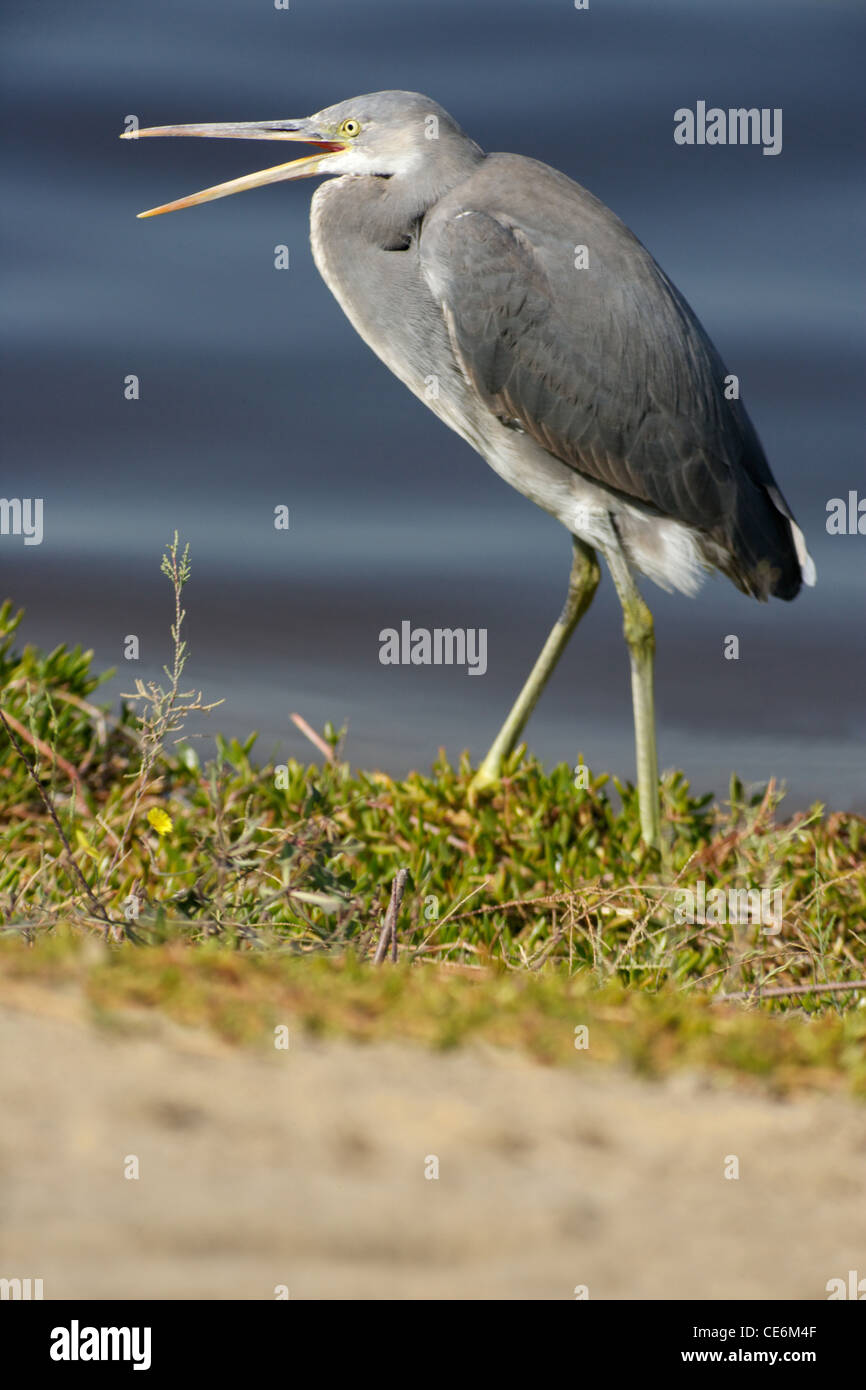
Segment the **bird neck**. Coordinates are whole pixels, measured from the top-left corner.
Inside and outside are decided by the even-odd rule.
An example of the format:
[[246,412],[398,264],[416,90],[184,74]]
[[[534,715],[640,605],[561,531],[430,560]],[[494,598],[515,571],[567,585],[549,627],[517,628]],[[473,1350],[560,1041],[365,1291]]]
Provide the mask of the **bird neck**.
[[479,146],[464,137],[458,144],[449,142],[431,158],[421,157],[406,169],[379,180],[382,186],[380,206],[392,229],[404,232],[416,225],[440,199],[470,176],[486,158]]

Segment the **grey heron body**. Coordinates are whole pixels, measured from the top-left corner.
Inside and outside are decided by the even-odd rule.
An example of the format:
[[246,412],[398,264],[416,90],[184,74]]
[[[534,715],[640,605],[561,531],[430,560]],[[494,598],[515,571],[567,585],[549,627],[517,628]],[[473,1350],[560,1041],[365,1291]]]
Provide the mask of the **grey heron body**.
[[279,179],[332,174],[312,198],[311,243],[318,270],[361,337],[407,387],[479,452],[501,477],[559,520],[573,536],[573,564],[565,608],[474,782],[477,788],[494,782],[598,583],[597,550],[608,565],[621,602],[631,663],[642,834],[654,846],[660,834],[652,684],[654,637],[651,616],[634,582],[636,572],[667,588],[695,594],[705,571],[718,568],[748,595],[792,599],[815,569],[738,395],[726,390],[727,369],[692,311],[646,250],[617,217],[589,192],[547,165],[515,155],[484,153],[435,102],[413,93],[386,92],[345,101],[306,120],[256,124],[153,128],[138,135],[185,134],[300,140],[325,146],[327,153],[281,165],[151,211],[164,212]]

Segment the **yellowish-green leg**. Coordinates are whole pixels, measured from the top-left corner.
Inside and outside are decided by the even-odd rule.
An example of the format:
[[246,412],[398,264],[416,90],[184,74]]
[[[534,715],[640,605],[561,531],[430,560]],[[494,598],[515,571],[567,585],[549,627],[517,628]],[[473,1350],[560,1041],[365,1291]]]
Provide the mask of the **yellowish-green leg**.
[[605,555],[623,608],[625,638],[630,654],[640,820],[643,839],[649,847],[660,848],[660,803],[654,708],[653,675],[655,643],[653,617],[637,588],[619,546]]
[[573,537],[573,558],[567,597],[561,615],[552,630],[526,682],[499,733],[472,781],[470,791],[482,791],[494,785],[500,780],[503,763],[516,746],[520,735],[572,634],[591,603],[600,579],[600,568],[594,551],[577,537]]

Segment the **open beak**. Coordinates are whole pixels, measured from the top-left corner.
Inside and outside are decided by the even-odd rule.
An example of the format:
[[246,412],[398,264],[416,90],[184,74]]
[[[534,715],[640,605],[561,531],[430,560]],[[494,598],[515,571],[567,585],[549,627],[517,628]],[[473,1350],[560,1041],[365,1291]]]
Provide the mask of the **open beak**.
[[298,159],[226,182],[138,214],[138,218],[146,218],[204,203],[276,181],[298,179],[329,172],[326,167],[329,157],[344,150],[345,145],[328,138],[307,119],[267,122],[194,124],[154,127],[125,132],[119,138],[132,139],[155,136],[196,136],[201,137],[297,141],[318,145],[324,152]]

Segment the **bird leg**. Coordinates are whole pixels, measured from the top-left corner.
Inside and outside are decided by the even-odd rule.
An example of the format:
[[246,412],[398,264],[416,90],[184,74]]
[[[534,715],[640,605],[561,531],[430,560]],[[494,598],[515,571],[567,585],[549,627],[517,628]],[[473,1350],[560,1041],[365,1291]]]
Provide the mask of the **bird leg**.
[[600,580],[600,569],[594,550],[577,537],[573,536],[573,558],[565,604],[527,680],[494,742],[475,775],[469,788],[473,792],[482,791],[494,785],[500,780],[503,763],[516,746],[518,739],[573,632],[590,605]]
[[655,645],[653,616],[636,586],[614,528],[614,541],[605,554],[623,610],[623,629],[630,656],[640,821],[642,836],[648,847],[660,848],[660,816],[659,785],[654,712],[653,673]]

